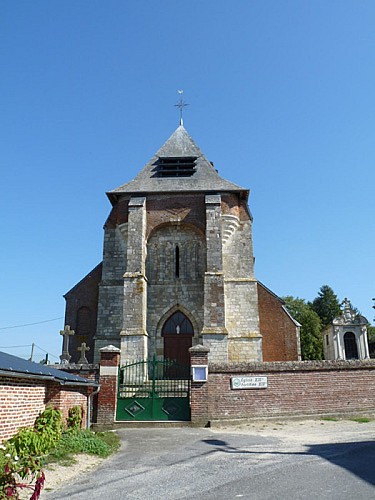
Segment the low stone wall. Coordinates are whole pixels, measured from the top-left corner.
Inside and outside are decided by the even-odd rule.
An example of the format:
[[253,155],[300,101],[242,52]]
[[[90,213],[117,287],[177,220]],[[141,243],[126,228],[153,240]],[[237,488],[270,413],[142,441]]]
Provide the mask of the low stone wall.
[[[209,374],[206,386],[198,391],[192,386],[192,422],[203,424],[205,419],[212,420],[253,418],[260,417],[341,414],[367,411],[375,413],[375,360],[359,361],[286,362],[255,363],[231,365],[225,364],[209,364]],[[267,377],[267,388],[231,389],[231,377]]]

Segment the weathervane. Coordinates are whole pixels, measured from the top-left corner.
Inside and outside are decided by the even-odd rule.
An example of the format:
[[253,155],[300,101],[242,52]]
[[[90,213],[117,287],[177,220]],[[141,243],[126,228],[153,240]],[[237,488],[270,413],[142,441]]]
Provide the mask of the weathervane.
[[184,125],[183,124],[183,108],[189,105],[189,104],[184,102],[182,96],[182,95],[184,91],[182,90],[177,90],[178,94],[180,94],[180,99],[178,103],[173,106],[180,108],[180,126]]

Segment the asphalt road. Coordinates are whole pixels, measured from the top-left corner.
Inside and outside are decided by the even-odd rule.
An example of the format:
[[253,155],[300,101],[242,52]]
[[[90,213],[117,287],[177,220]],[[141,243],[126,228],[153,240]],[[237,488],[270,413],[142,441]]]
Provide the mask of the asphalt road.
[[310,428],[291,424],[280,433],[277,428],[255,429],[219,430],[184,428],[162,429],[131,429],[119,431],[123,444],[120,453],[104,462],[97,470],[82,475],[74,484],[46,495],[47,500],[67,499],[78,500],[120,499],[139,500],[200,499],[225,500],[238,498],[259,500],[272,499],[352,500],[375,499],[375,444],[373,433],[374,427],[353,427],[353,431],[342,433],[333,423],[334,435],[327,434],[320,439],[319,428],[315,434],[308,433]]

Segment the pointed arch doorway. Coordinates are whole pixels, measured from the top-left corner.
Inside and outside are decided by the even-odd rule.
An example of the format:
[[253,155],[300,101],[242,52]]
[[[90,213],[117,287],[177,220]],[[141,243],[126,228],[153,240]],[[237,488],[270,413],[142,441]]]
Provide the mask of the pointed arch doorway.
[[190,357],[189,348],[192,347],[192,340],[194,333],[193,325],[186,315],[180,311],[176,311],[165,322],[162,329],[162,336],[164,340],[164,359],[168,359],[176,362],[181,365],[190,366]]

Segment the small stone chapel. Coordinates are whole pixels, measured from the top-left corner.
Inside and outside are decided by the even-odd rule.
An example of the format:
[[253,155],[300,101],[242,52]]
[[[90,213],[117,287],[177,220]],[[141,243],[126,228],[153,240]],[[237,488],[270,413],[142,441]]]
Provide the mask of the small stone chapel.
[[299,325],[288,313],[282,300],[255,278],[252,236],[252,217],[248,204],[249,190],[220,177],[212,162],[207,159],[181,124],[134,179],[107,193],[112,208],[104,227],[103,261],[65,295],[66,303],[65,323],[74,333],[69,340],[68,362],[77,363],[85,354],[89,363],[98,362],[100,349],[111,344],[121,349],[121,364],[152,358],[169,359],[189,365],[189,347],[200,344],[209,348],[209,362],[232,363],[256,361],[284,361],[300,359]]

